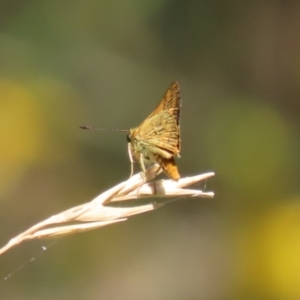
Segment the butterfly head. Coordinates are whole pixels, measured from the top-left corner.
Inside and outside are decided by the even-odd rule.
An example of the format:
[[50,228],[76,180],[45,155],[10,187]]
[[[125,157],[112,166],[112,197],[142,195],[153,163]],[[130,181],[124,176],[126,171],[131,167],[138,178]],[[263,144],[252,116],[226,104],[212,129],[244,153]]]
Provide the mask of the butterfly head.
[[126,139],[128,143],[131,143],[131,140],[132,138],[130,133],[129,132],[126,136]]

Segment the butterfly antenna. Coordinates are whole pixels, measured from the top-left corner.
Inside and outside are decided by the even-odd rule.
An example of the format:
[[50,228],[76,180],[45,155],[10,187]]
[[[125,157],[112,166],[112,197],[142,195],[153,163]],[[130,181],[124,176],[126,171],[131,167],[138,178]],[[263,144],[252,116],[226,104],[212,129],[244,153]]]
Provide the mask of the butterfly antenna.
[[97,128],[85,125],[78,127],[85,130],[90,130],[105,131],[114,131],[125,132],[129,132],[129,130],[125,129],[111,129],[101,128]]

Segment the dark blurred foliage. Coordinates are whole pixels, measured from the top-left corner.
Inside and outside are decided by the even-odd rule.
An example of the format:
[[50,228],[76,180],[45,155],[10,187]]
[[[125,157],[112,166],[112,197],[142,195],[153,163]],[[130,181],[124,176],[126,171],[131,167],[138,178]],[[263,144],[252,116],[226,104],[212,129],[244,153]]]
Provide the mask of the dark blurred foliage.
[[[299,155],[300,71],[300,1],[183,1],[175,0],[121,1],[95,0],[49,1],[12,0],[0,2],[0,240],[3,245],[11,238],[35,223],[63,210],[88,201],[106,189],[126,179],[130,172],[125,133],[81,131],[78,127],[85,124],[103,128],[129,128],[137,126],[155,107],[172,81],[179,80],[182,93],[182,158],[177,162],[182,177],[214,170],[217,176],[202,187],[217,193],[214,199],[182,199],[154,212],[134,217],[128,221],[91,232],[61,239],[52,245],[52,241],[32,241],[19,246],[0,257],[1,278],[13,273],[9,279],[1,282],[0,299],[277,299],[300,299],[300,255]],[[36,260],[13,272],[34,256]],[[50,244],[48,251],[40,250]]]

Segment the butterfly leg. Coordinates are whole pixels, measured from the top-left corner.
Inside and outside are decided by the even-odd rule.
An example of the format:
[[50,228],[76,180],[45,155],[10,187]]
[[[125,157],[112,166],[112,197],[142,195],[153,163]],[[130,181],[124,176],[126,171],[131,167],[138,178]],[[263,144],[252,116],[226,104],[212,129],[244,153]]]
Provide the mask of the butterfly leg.
[[141,153],[139,157],[140,168],[141,166],[143,176],[145,177],[146,172],[146,168],[145,167],[143,154]]
[[128,153],[131,165],[131,170],[130,177],[132,177],[133,173],[133,161],[134,163],[132,156],[131,147],[129,142],[128,144]]
[[[156,182],[154,179],[153,185],[154,191],[154,195],[156,195]],[[161,167],[159,168],[158,169],[154,177],[154,178],[159,174],[162,169]]]

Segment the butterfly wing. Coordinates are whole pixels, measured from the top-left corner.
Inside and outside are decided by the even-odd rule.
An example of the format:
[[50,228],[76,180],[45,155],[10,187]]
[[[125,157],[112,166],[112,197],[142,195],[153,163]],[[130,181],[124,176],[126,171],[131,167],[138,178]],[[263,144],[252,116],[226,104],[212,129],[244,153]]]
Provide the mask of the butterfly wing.
[[174,82],[166,92],[162,100],[156,108],[144,121],[139,127],[131,130],[131,134],[132,138],[136,138],[144,143],[146,143],[153,148],[157,147],[163,150],[169,151],[171,155],[179,155],[181,149],[180,130],[179,124],[181,103],[180,96],[180,90],[178,82]]
[[130,142],[130,151],[132,156],[139,160],[142,168],[144,171],[144,161],[153,162],[153,161],[157,162],[168,176],[174,180],[178,180],[180,176],[173,156],[179,156],[181,148],[180,131],[179,121],[180,119],[180,109],[181,105],[180,94],[180,90],[178,82],[174,82],[166,92],[162,100],[156,108],[144,121],[141,125],[130,130],[128,137],[128,141]]
[[180,89],[179,84],[176,80],[169,88],[166,92],[163,98],[154,111],[149,115],[147,119],[152,117],[158,113],[165,110],[169,111],[170,110],[172,114],[177,125],[178,126],[179,126],[180,114],[181,101],[180,96]]
[[[180,130],[175,121],[172,112],[174,111],[162,111],[159,113],[154,115],[150,118],[146,119],[141,126],[137,127],[134,131],[132,136],[136,139],[141,143],[145,144],[151,148],[152,152],[160,152],[159,149],[167,152],[165,156],[169,157],[174,155],[178,156],[180,152]],[[154,149],[159,148],[156,150]]]

